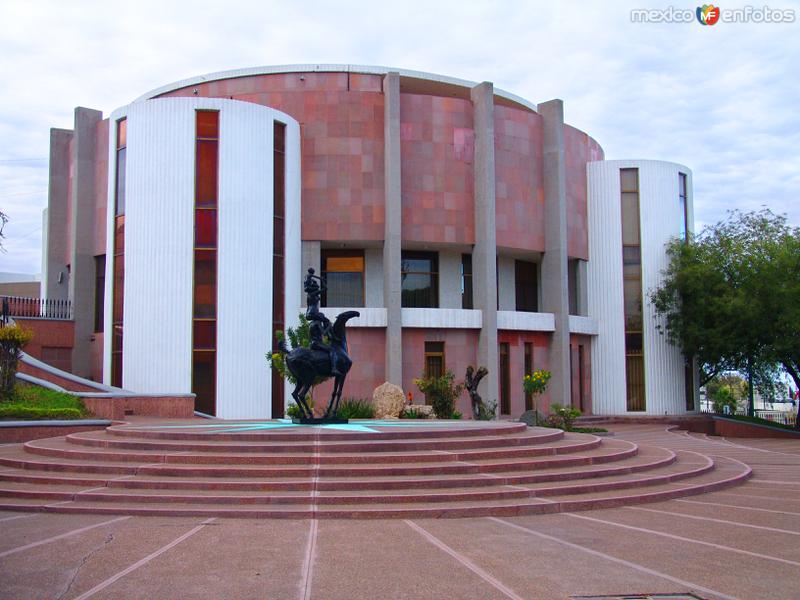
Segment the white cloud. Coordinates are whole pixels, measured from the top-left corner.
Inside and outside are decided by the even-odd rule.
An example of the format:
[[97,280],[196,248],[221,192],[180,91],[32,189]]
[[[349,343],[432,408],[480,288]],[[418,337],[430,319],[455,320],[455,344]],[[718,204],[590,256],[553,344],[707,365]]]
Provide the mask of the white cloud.
[[[649,24],[632,24],[629,11],[635,8],[667,8],[672,2],[459,2],[453,1],[388,3],[311,0],[301,3],[257,1],[230,2],[65,2],[11,0],[0,5],[0,76],[5,84],[0,100],[0,208],[13,219],[6,228],[8,253],[0,255],[0,271],[39,271],[41,210],[46,203],[47,162],[3,162],[7,160],[48,157],[49,127],[71,127],[74,106],[98,108],[106,114],[155,87],[190,76],[246,66],[316,62],[384,65],[435,72],[477,81],[491,80],[499,87],[538,103],[556,97],[564,99],[567,121],[598,139],[609,158],[655,158],[684,163],[694,171],[696,222],[714,223],[730,208],[751,209],[766,205],[800,225],[800,152],[800,114],[795,107],[800,94],[800,24]],[[784,2],[769,8],[794,8],[800,22],[800,3]]]

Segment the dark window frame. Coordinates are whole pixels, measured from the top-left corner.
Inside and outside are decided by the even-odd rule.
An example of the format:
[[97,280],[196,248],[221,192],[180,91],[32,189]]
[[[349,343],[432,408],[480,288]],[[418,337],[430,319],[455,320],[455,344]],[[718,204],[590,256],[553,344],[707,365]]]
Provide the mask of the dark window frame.
[[[401,301],[402,307],[409,308],[439,308],[439,258],[437,252],[419,251],[403,251],[401,255]],[[407,275],[428,275],[430,279],[430,291],[431,301],[429,305],[420,305],[403,302],[411,294],[404,294],[405,290],[402,289],[402,285]],[[406,263],[414,260],[429,260],[431,264],[431,270],[427,271],[420,271],[408,270]]]

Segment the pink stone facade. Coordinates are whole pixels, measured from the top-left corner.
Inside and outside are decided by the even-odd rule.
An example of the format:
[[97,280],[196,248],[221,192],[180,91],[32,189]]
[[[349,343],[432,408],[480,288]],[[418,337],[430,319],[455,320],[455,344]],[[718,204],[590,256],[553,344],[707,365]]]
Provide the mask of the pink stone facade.
[[342,73],[300,73],[294,74],[264,75],[216,81],[171,92],[165,96],[191,96],[196,87],[198,96],[223,97],[265,105],[287,113],[301,123],[302,205],[302,238],[312,240],[337,240],[378,241],[384,237],[384,112],[381,76]]
[[[301,239],[320,243],[320,248],[380,248],[386,238],[385,113],[384,74],[300,71],[242,76],[194,83],[153,97],[216,97],[254,103],[283,111],[300,122],[301,188]],[[399,104],[401,229],[401,249],[445,250],[452,253],[466,253],[476,242],[475,211],[475,108],[466,89],[450,94],[442,82],[423,84],[406,74],[406,85],[400,84]],[[498,254],[533,261],[547,248],[543,155],[543,117],[530,107],[496,94],[493,107],[496,243]],[[568,257],[589,260],[587,220],[587,163],[604,159],[602,147],[586,134],[565,124],[564,139]],[[445,342],[445,365],[461,382],[467,366],[478,364],[478,329],[402,329],[402,386],[420,404],[425,398],[413,382],[425,370],[425,342]],[[345,390],[346,397],[371,398],[374,388],[386,381],[386,329],[353,327],[347,331],[354,365]],[[509,345],[509,376],[510,416],[517,416],[526,409],[522,385],[525,343],[533,344],[533,369],[550,369],[551,334],[533,331],[498,331],[497,343]],[[116,124],[102,119],[95,128],[94,223],[81,228],[92,234],[94,255],[105,255],[109,175],[108,147]],[[570,352],[572,404],[591,414],[591,337],[572,336]],[[185,400],[166,400],[161,414],[151,400],[142,399],[135,403],[96,402],[99,412],[118,419],[120,410],[137,410],[137,414],[183,415]],[[30,346],[31,355],[43,358],[42,347],[73,348],[71,324],[56,323]],[[96,331],[89,342],[92,379],[102,380],[104,334]],[[68,145],[69,182],[65,213],[71,216],[75,139]],[[71,263],[73,227],[69,216],[65,223],[64,265]],[[332,383],[326,383],[314,390],[319,409],[325,405]],[[471,411],[466,392],[457,407],[467,417]],[[546,410],[552,400],[547,392],[538,401],[540,410]],[[500,390],[484,399],[499,402]],[[500,365],[485,365],[497,372]]]
[[588,188],[586,163],[593,161],[603,160],[604,156],[603,151],[599,144],[585,133],[565,124],[564,133],[566,179],[568,252],[569,257],[589,260],[588,243],[587,210],[587,196]]
[[[550,370],[549,349],[552,336],[548,333],[500,330],[498,334],[498,343],[509,343],[509,375],[510,387],[509,392],[511,408],[509,415],[517,416],[526,410],[525,403],[525,397],[522,384],[525,373],[525,343],[532,343],[532,370]],[[541,412],[546,412],[551,400],[549,391],[535,399],[537,409]],[[498,397],[498,413],[500,410],[500,403]]]
[[537,113],[495,104],[494,108],[496,196],[496,226],[498,247],[543,252],[545,248],[543,167],[542,157],[542,119]]
[[[478,331],[474,330],[452,329],[424,329],[411,328],[403,330],[403,388],[407,395],[411,391],[414,404],[425,404],[425,397],[412,380],[423,376],[425,371],[425,342],[444,342],[445,364],[445,369],[454,372],[456,381],[463,381],[464,376],[467,366],[476,364],[476,351],[478,343]],[[471,413],[469,398],[465,391],[457,402],[456,409],[468,418]]]
[[416,242],[474,244],[473,173],[474,151],[473,107],[468,100],[413,94],[401,94],[400,113],[402,191],[402,240]]

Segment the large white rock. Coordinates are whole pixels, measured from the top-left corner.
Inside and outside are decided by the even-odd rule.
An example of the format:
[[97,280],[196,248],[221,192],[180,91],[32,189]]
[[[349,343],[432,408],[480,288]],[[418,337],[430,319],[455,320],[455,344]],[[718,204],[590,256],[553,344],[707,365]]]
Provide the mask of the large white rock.
[[398,418],[405,407],[405,396],[403,391],[400,387],[388,382],[386,382],[374,389],[372,402],[375,412],[375,418],[381,419],[390,418]]

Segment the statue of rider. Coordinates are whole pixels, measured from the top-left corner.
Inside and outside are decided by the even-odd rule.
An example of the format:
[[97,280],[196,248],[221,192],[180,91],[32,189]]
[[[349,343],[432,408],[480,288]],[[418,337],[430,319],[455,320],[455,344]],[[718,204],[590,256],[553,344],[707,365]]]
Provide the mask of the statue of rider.
[[311,349],[323,351],[330,355],[331,375],[335,377],[341,374],[337,368],[337,358],[335,349],[323,342],[324,337],[332,335],[332,323],[319,309],[321,293],[326,290],[326,283],[324,279],[315,275],[314,268],[309,268],[304,283],[304,290],[307,295],[307,306],[306,317],[311,322],[310,327]]

